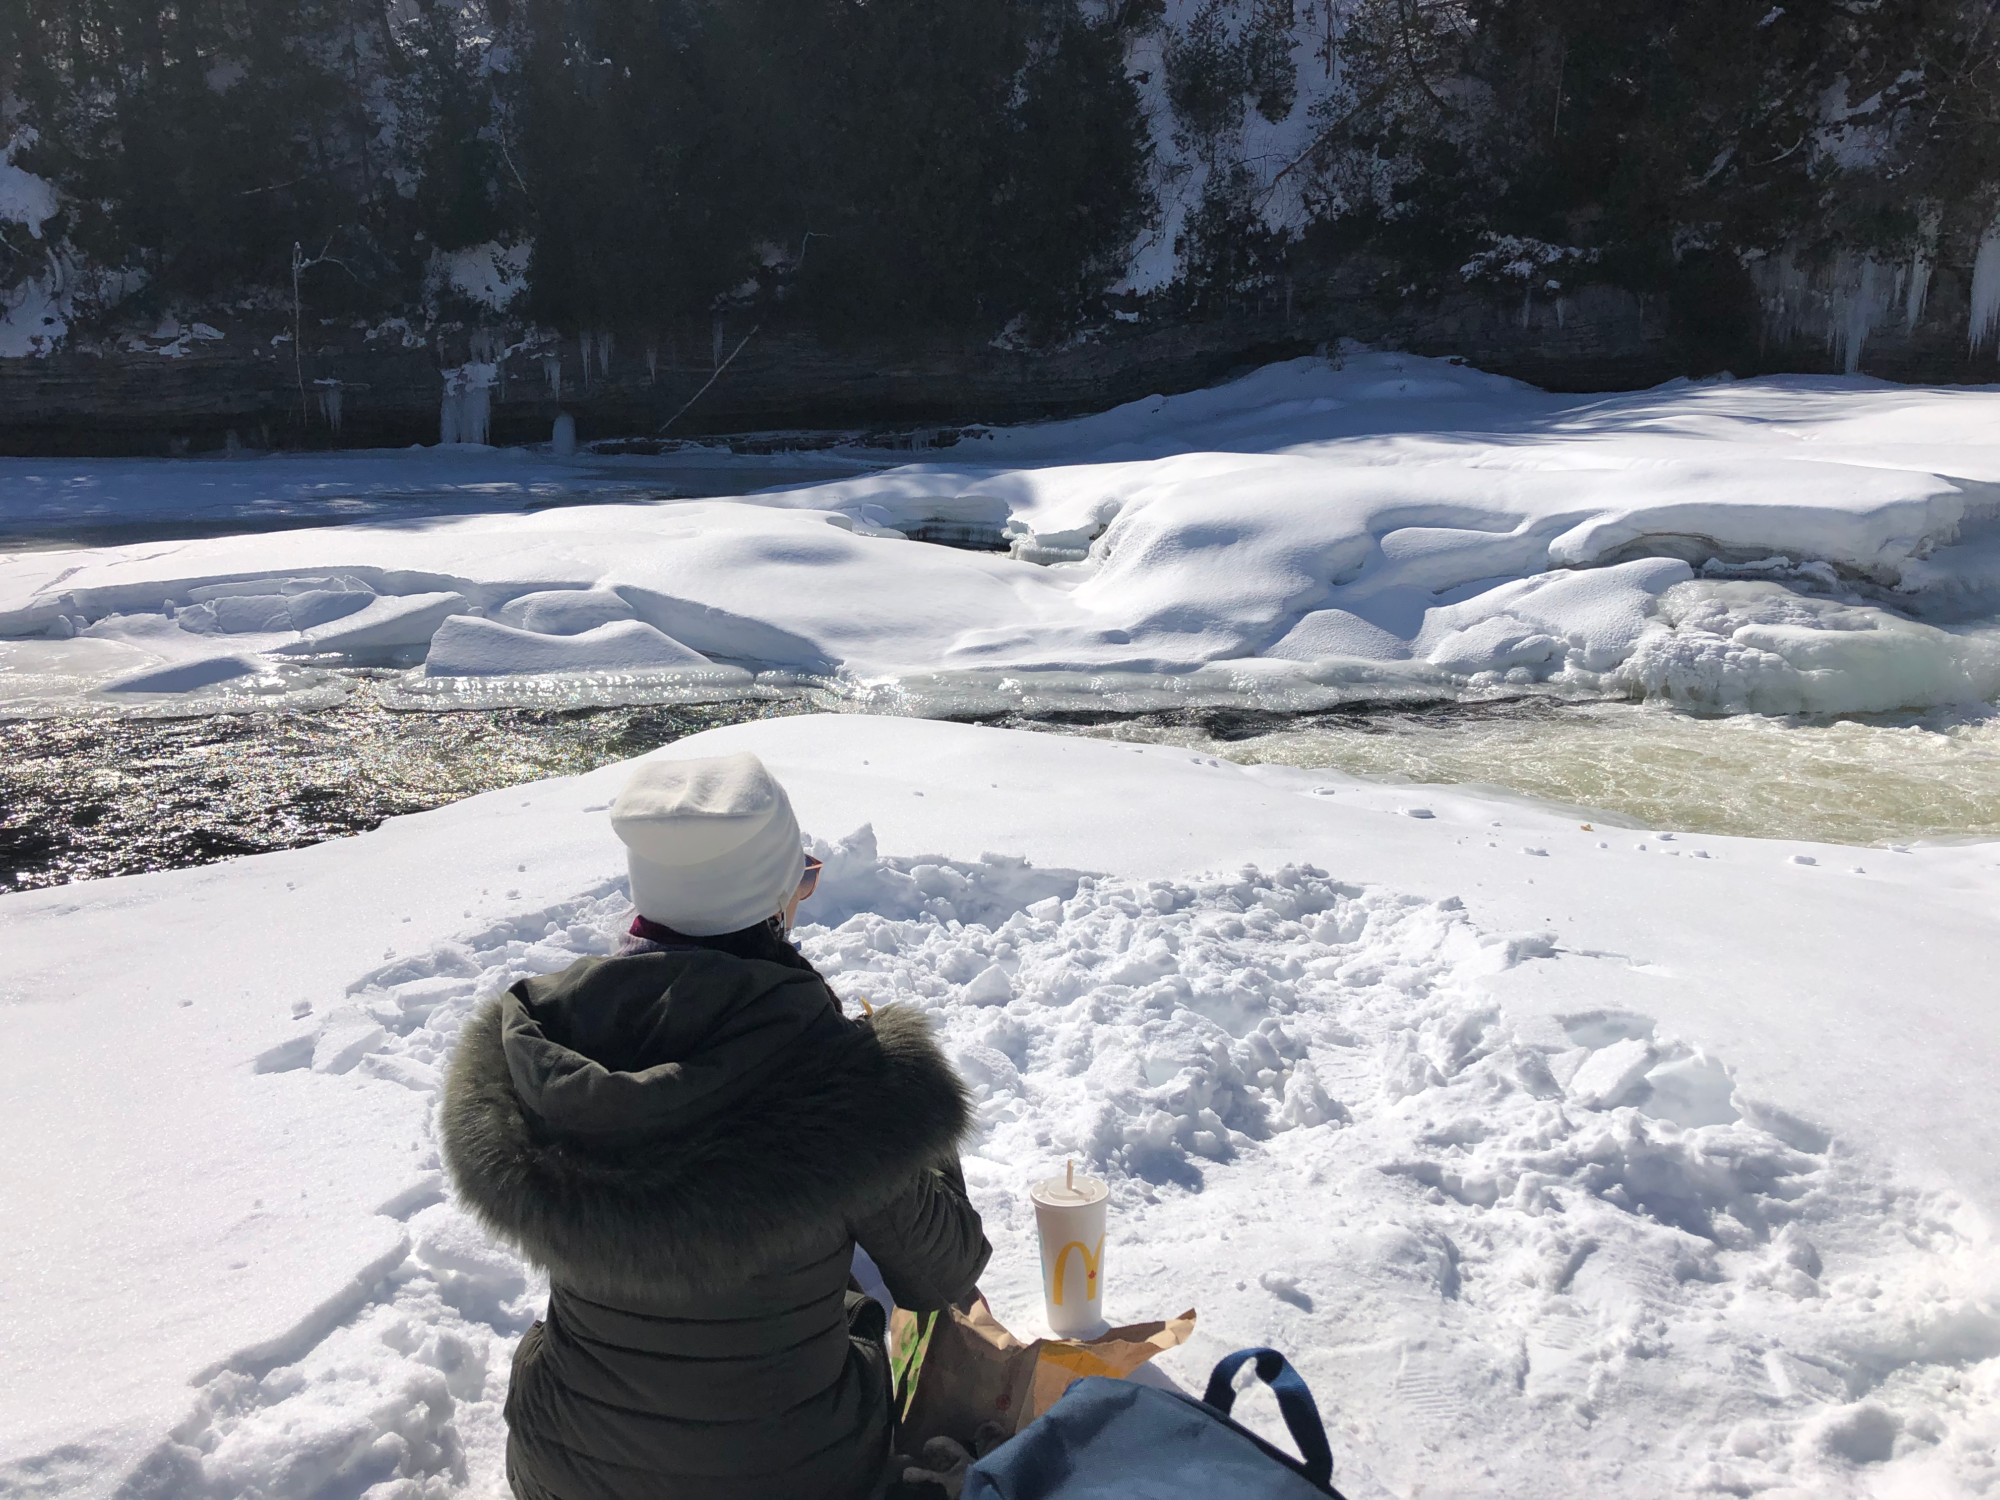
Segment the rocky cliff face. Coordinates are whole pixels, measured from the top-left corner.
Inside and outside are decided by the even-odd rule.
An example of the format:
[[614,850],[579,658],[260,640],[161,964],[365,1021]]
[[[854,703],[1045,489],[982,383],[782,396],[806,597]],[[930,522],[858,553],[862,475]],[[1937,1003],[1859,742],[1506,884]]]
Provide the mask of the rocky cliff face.
[[1597,390],[1721,372],[1840,371],[1937,382],[2000,377],[1999,29],[1985,0],[1920,0],[1894,7],[1772,6],[1765,0],[1098,0],[890,0],[860,7],[743,0],[642,8],[599,0],[331,5],[318,0],[21,0],[0,18],[0,451],[128,453],[255,447],[542,439],[565,410],[584,439],[833,428],[900,433],[1077,411],[1208,382],[1240,366],[1350,340],[1465,360],[1551,388]]

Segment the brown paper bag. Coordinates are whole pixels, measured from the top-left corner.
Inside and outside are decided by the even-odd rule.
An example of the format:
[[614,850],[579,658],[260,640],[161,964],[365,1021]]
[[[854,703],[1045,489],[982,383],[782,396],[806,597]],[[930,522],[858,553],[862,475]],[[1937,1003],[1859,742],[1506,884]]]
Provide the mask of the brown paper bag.
[[898,1309],[890,1321],[891,1364],[901,1372],[896,1403],[901,1418],[896,1444],[899,1452],[916,1453],[933,1437],[950,1437],[970,1451],[983,1451],[1013,1433],[1053,1405],[1073,1381],[1088,1375],[1123,1378],[1156,1355],[1181,1344],[1191,1336],[1197,1316],[1192,1309],[1173,1319],[1114,1328],[1094,1340],[1038,1340],[1024,1345],[999,1323],[981,1295],[966,1313],[950,1310],[931,1319]]

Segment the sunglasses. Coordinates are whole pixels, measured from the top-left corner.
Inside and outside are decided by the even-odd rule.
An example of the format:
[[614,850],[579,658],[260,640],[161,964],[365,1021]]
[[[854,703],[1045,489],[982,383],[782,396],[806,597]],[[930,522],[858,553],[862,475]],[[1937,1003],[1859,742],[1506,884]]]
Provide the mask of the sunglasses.
[[821,860],[807,855],[804,870],[797,888],[796,899],[802,901],[810,897],[815,891],[823,865]]

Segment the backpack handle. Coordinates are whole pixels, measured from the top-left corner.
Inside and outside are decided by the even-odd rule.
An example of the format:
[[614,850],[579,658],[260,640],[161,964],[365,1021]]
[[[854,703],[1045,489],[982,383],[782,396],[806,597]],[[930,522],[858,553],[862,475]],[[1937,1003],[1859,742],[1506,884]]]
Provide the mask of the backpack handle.
[[1215,1366],[1202,1401],[1227,1417],[1237,1395],[1232,1381],[1244,1363],[1254,1360],[1256,1375],[1270,1387],[1276,1397],[1288,1429],[1304,1461],[1306,1477],[1324,1488],[1331,1484],[1332,1455],[1317,1406],[1306,1383],[1280,1352],[1269,1348],[1250,1348],[1227,1355]]

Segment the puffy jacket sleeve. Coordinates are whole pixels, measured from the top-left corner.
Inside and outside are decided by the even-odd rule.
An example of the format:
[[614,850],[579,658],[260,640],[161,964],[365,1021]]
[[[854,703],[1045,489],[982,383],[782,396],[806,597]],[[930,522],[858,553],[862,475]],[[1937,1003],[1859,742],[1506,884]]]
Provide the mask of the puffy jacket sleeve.
[[969,1297],[991,1254],[979,1214],[970,1203],[959,1164],[955,1158],[948,1165],[922,1170],[901,1195],[853,1227],[857,1240],[875,1262],[897,1306],[920,1312],[938,1310]]

